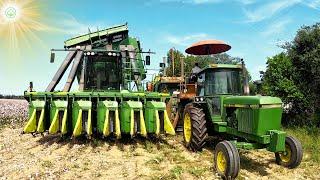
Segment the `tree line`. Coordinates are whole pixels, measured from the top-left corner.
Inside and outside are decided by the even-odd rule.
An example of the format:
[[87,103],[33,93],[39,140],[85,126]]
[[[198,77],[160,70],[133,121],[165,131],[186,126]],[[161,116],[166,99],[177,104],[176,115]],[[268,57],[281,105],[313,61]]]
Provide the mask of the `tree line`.
[[0,94],[0,99],[24,99],[24,97],[23,96],[13,95],[6,95]]

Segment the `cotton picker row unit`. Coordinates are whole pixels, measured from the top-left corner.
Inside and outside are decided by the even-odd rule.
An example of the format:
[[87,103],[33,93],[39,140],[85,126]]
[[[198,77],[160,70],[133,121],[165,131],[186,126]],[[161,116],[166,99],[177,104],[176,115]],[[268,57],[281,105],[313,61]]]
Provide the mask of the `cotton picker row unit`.
[[[144,92],[143,87],[142,80],[146,78],[146,72],[145,65],[150,65],[150,51],[143,52],[137,39],[128,36],[128,28],[126,24],[94,32],[93,32],[67,40],[63,49],[53,49],[51,55],[51,62],[54,62],[55,56],[55,51],[66,51],[68,54],[48,86],[45,92],[34,92],[31,82],[29,90],[24,93],[24,97],[29,101],[29,119],[24,129],[24,133],[43,133],[69,135],[73,137],[84,136],[90,137],[94,134],[99,134],[103,136],[113,136],[120,138],[123,133],[132,137],[138,134],[145,137],[149,134],[153,134],[157,135],[164,133],[175,135],[175,132],[167,114],[165,101],[169,95],[155,92]],[[72,63],[68,77],[62,91],[56,91],[55,88],[60,81],[67,70]],[[70,91],[75,78],[78,83],[78,89]],[[145,60],[141,59],[143,53],[147,54]]]

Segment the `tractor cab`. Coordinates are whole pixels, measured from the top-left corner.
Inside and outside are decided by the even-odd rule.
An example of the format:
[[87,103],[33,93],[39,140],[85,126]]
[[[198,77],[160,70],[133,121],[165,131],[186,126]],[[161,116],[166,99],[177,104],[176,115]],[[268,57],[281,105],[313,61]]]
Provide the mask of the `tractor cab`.
[[241,65],[216,64],[212,64],[205,68],[200,72],[198,73],[197,86],[197,96],[201,96],[224,95],[238,95],[242,94],[241,86],[240,82],[241,78],[241,73],[242,69]]

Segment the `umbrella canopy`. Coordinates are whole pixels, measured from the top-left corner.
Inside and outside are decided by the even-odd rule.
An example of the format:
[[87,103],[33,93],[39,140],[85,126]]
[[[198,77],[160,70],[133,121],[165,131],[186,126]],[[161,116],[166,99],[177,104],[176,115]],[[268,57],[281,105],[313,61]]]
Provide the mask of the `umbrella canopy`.
[[185,50],[186,53],[194,55],[205,55],[216,54],[220,53],[225,52],[231,49],[231,46],[222,41],[218,40],[203,40],[205,41],[200,41],[193,44]]

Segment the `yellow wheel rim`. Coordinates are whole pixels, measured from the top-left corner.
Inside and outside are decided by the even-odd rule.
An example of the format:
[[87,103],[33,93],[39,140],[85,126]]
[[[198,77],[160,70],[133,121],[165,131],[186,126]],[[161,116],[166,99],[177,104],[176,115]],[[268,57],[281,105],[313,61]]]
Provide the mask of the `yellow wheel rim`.
[[286,144],[285,147],[285,151],[281,153],[279,153],[280,158],[282,162],[287,163],[291,160],[291,156],[292,152],[289,145]]
[[217,161],[216,159],[217,163],[216,161],[218,171],[223,172],[225,172],[227,165],[226,157],[225,156],[223,152],[221,151],[219,151],[217,155],[217,159],[216,157]]
[[184,117],[184,137],[186,142],[189,143],[191,140],[191,119],[189,113],[186,113]]

